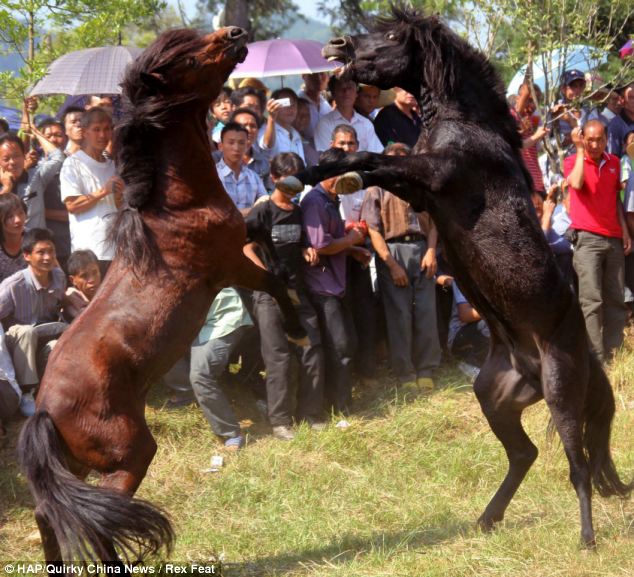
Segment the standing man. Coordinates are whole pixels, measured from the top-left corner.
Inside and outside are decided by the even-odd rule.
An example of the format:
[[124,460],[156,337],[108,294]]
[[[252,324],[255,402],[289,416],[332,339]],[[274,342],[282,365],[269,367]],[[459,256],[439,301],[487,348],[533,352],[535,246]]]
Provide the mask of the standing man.
[[[392,370],[401,384],[427,390],[434,389],[433,372],[439,365],[441,353],[437,328],[435,287],[437,230],[425,213],[415,213],[409,204],[387,191],[377,187],[369,187],[360,217],[367,222],[370,238],[377,255],[377,275],[385,311]],[[409,148],[400,143],[387,146],[384,154],[402,156],[410,154]]]
[[310,120],[303,134],[312,142],[314,139],[315,131],[317,124],[321,118],[331,112],[332,108],[324,98],[323,94],[328,82],[328,74],[325,72],[317,72],[319,73],[305,74],[301,76],[305,84],[298,94],[298,98],[302,98],[306,100],[309,106]]
[[76,106],[70,106],[65,109],[62,119],[64,130],[68,140],[65,149],[66,156],[69,156],[81,149],[81,144],[83,137],[83,132],[81,126],[81,119],[84,113],[84,109]]
[[[325,358],[325,395],[327,404],[337,412],[347,415],[351,410],[352,384],[352,364],[356,341],[352,318],[344,299],[347,287],[346,258],[350,255],[367,266],[371,255],[366,249],[356,245],[363,240],[363,235],[354,227],[346,234],[344,223],[339,213],[339,202],[335,187],[338,176],[321,182],[308,193],[301,202],[304,229],[308,242],[319,254],[319,262],[316,266],[304,265],[304,279],[312,302],[317,312],[322,335]],[[343,160],[347,154],[342,150],[332,148],[320,154],[320,163],[337,162]]]
[[621,100],[620,101],[622,106],[620,114],[616,115],[610,122],[607,129],[608,139],[608,151],[612,154],[620,158],[623,154],[623,145],[626,134],[634,129],[634,82],[617,91]]
[[[60,163],[55,177],[49,183],[44,190],[44,203],[46,227],[52,231],[56,249],[56,255],[62,269],[66,271],[66,265],[70,252],[70,243],[69,216],[65,206],[61,199],[60,186],[60,175],[62,164]],[[43,137],[58,149],[63,151],[67,145],[67,140],[62,123],[54,119],[46,119],[37,127]]]
[[418,111],[418,105],[415,97],[401,88],[396,87],[392,90],[395,92],[395,102],[383,108],[377,115],[374,124],[376,132],[383,145],[386,146],[393,142],[398,142],[406,144],[411,148],[415,146],[420,134],[421,126],[421,121]]
[[608,360],[616,349],[622,345],[627,310],[624,301],[624,255],[630,252],[631,244],[620,199],[620,162],[618,158],[605,152],[607,144],[606,129],[598,119],[586,122],[583,131],[576,127],[571,133],[572,141],[576,148],[576,154],[565,159],[564,170],[569,186],[571,227],[577,231],[577,237],[573,258],[573,265],[579,280],[579,299],[585,319],[588,334],[592,348],[601,360]]
[[379,99],[381,91],[378,87],[370,85],[360,84],[358,88],[358,91],[354,107],[357,112],[363,116],[373,121],[376,116]]
[[336,109],[322,117],[318,123],[315,132],[315,148],[319,151],[325,151],[329,146],[334,128],[341,124],[347,124],[353,127],[357,133],[359,144],[359,151],[366,151],[378,153],[382,152],[383,146],[377,136],[372,122],[354,110],[354,106],[357,96],[357,84],[351,80],[343,80],[334,76],[330,78],[328,86],[333,96],[336,105]]
[[122,180],[115,173],[114,161],[104,156],[104,152],[112,137],[112,122],[110,114],[98,107],[84,112],[81,121],[83,137],[81,149],[65,161],[60,174],[61,190],[61,197],[69,213],[69,221],[72,251],[87,249],[92,250],[99,260],[99,266],[103,278],[114,256],[114,248],[107,240],[110,219],[114,216],[121,201],[124,185]]

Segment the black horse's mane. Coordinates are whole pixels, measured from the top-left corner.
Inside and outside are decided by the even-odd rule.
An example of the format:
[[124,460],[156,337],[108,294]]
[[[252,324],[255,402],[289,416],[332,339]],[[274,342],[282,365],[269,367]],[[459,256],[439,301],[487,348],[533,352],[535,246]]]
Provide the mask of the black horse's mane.
[[515,121],[510,114],[501,77],[485,55],[455,33],[437,16],[426,16],[418,10],[396,5],[391,7],[391,16],[377,17],[374,30],[378,32],[386,32],[411,31],[423,55],[422,70],[422,81],[441,101],[459,103],[462,113],[470,118],[475,114],[488,116],[484,119],[490,128],[501,134],[512,147],[519,151],[522,145]]
[[153,197],[157,173],[156,156],[157,142],[167,137],[166,130],[175,110],[200,98],[197,93],[165,94],[162,89],[164,84],[170,84],[169,72],[176,64],[181,63],[204,48],[203,36],[199,31],[188,29],[174,29],[163,34],[132,63],[126,72],[122,85],[123,115],[117,126],[114,142],[115,157],[118,173],[125,182],[124,203],[111,227],[109,236],[118,256],[135,269],[145,269],[159,265],[159,251],[149,229],[144,224],[137,210],[147,205]]

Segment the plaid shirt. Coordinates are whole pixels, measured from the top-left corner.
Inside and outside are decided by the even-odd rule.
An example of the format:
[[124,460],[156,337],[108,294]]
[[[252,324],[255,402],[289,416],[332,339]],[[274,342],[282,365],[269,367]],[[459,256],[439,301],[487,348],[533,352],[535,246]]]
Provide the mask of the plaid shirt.
[[58,268],[51,270],[51,282],[48,287],[43,287],[32,274],[29,267],[15,273],[0,283],[0,318],[6,330],[14,324],[27,325],[35,325],[47,322],[53,322],[58,320],[63,296],[66,288],[66,278],[64,272]]
[[233,201],[238,209],[247,209],[252,207],[258,198],[268,195],[260,177],[252,170],[243,164],[237,179],[233,170],[226,165],[223,158],[216,165],[217,171],[226,191]]

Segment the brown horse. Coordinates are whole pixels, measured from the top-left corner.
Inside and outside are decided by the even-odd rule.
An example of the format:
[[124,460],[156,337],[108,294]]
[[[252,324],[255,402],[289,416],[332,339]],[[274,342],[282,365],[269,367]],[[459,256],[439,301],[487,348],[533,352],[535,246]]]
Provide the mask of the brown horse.
[[[81,558],[117,562],[119,557],[139,560],[172,544],[173,532],[165,515],[152,504],[132,497],[139,486],[157,449],[144,417],[147,389],[187,350],[199,330],[214,296],[225,286],[235,285],[270,292],[280,303],[289,335],[301,338],[304,333],[282,283],[250,262],[241,252],[247,236],[244,221],[219,180],[212,160],[205,122],[207,110],[235,65],[246,57],[246,32],[233,26],[205,35],[187,29],[165,32],[128,70],[123,86],[125,113],[115,138],[118,168],[126,184],[124,205],[112,230],[118,253],[93,302],[62,337],[52,354],[37,397],[37,413],[24,425],[19,444],[19,456],[36,502],[36,518],[42,537],[47,562]],[[92,469],[102,475],[99,487],[86,484],[83,480]]]

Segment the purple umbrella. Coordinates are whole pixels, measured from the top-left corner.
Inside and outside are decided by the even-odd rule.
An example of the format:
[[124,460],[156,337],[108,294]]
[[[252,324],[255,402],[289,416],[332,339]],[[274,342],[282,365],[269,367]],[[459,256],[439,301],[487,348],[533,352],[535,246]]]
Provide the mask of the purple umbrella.
[[633,42],[634,41],[630,40],[624,44],[619,51],[620,56],[621,60],[628,56],[631,56],[634,52],[634,47]]
[[121,90],[119,85],[122,80],[126,67],[143,51],[139,48],[124,46],[110,46],[81,50],[69,53],[55,60],[50,66],[46,76],[37,83],[29,95],[67,94],[72,95],[105,94],[120,94]]
[[341,65],[335,62],[329,62],[320,54],[323,46],[320,42],[309,40],[300,40],[274,39],[276,40],[259,41],[247,45],[248,55],[245,61],[237,66],[231,77],[241,78],[250,77],[259,78],[331,71]]

